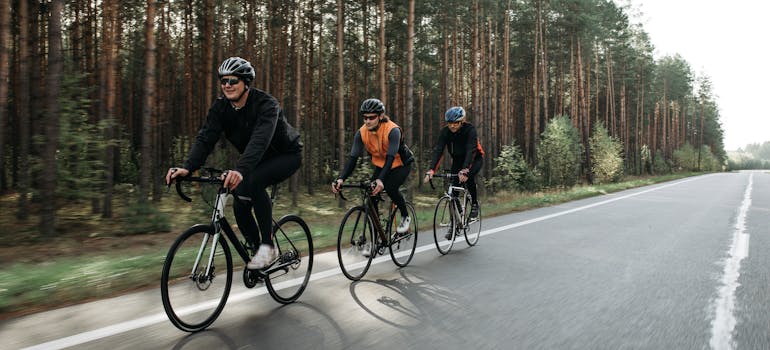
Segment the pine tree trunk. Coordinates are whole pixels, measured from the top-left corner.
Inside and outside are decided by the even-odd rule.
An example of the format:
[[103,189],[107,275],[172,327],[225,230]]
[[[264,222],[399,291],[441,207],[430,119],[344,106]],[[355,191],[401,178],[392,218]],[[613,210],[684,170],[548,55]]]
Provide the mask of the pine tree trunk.
[[505,23],[503,41],[503,72],[501,85],[500,106],[500,118],[501,127],[503,131],[501,141],[501,145],[508,145],[511,143],[510,134],[510,126],[513,122],[513,116],[510,112],[509,102],[512,99],[509,99],[510,69],[510,20],[507,19],[510,13],[512,0],[508,0],[505,16]]
[[[19,193],[17,213],[16,216],[21,221],[26,221],[29,214],[28,197],[28,193],[30,189],[30,178],[31,174],[28,166],[29,162],[30,144],[30,118],[20,117],[18,120],[18,130],[17,134],[19,147],[17,157],[19,164],[17,176],[17,184]],[[27,0],[20,0],[18,3],[18,21],[20,29],[18,38],[19,56],[18,82],[24,77],[30,76],[30,69],[29,65],[31,52],[29,45],[29,17],[30,13]],[[17,116],[30,116],[30,92],[28,86],[20,83],[17,92]]]
[[[118,9],[119,5],[117,0],[104,0],[103,5],[103,42],[102,49],[103,75],[102,82],[103,98],[100,109],[100,119],[108,124],[105,129],[105,140],[111,142],[115,137],[115,124],[117,113],[116,107],[117,95],[117,65],[120,29]],[[112,206],[114,175],[115,146],[106,146],[104,156],[105,177],[104,192],[101,213],[102,218],[109,218],[113,217]]]
[[406,85],[405,98],[406,106],[404,132],[406,137],[404,140],[407,145],[414,146],[414,59],[414,53],[415,9],[415,0],[409,0],[408,6],[409,5],[407,25],[408,26],[407,39],[407,59]]
[[204,54],[202,63],[203,91],[204,93],[200,96],[204,99],[201,102],[203,106],[210,104],[216,94],[213,87],[214,67],[214,50],[216,36],[215,35],[214,21],[215,15],[215,5],[214,0],[205,0],[204,5],[204,16],[203,20],[204,24],[203,49],[203,54]]
[[[293,91],[294,97],[294,119],[293,124],[300,133],[303,133],[301,122],[303,120],[302,115],[303,110],[301,107],[302,100],[301,96],[302,86],[301,78],[302,66],[302,31],[303,29],[301,11],[301,5],[296,2],[294,27],[293,25],[292,30],[294,37],[292,41],[295,51],[295,56],[293,60],[294,68],[294,87]],[[290,190],[292,194],[292,207],[298,207],[299,171],[291,177],[290,186]]]
[[[540,33],[539,37],[540,43],[540,67],[541,72],[540,77],[543,102],[542,100],[543,117],[544,123],[547,123],[550,118],[549,111],[549,105],[548,101],[549,97],[549,92],[548,88],[549,84],[548,69],[548,52],[546,44],[546,20],[547,16],[543,16],[543,5],[541,4],[538,9],[539,13],[538,29]],[[540,135],[540,127],[537,128],[535,138],[536,142],[539,143]]]
[[[10,0],[0,0],[0,130],[7,130],[7,122],[9,113],[8,106],[10,86],[10,60],[12,48],[12,44],[10,18],[11,11]],[[5,191],[8,187],[5,175],[5,132],[0,132],[0,191]]]
[[540,105],[540,95],[541,91],[540,84],[540,76],[541,71],[540,66],[542,64],[540,60],[541,42],[540,37],[541,33],[540,29],[542,0],[537,0],[536,7],[536,16],[533,30],[534,36],[533,68],[532,73],[532,105],[533,107],[528,135],[528,149],[533,160],[536,157],[535,152],[535,146],[537,143],[539,131]]
[[60,110],[58,101],[61,88],[61,79],[63,66],[61,17],[63,10],[63,0],[53,0],[50,5],[50,11],[48,35],[49,48],[46,98],[47,104],[45,128],[46,142],[44,146],[43,161],[45,171],[42,171],[40,180],[41,188],[40,198],[42,206],[41,210],[40,227],[41,234],[45,236],[53,236],[56,231],[56,189],[57,171],[56,152],[58,147]]
[[385,29],[385,0],[379,0],[379,40],[378,44],[379,50],[378,69],[379,75],[378,79],[379,81],[380,99],[387,107],[387,95],[388,97],[387,89],[386,66],[387,63],[386,58]]
[[145,204],[150,190],[151,169],[153,162],[153,147],[152,143],[153,135],[152,120],[155,109],[154,101],[156,88],[155,77],[156,58],[155,27],[155,22],[156,0],[147,0],[146,5],[147,13],[145,27],[145,72],[142,113],[141,158],[140,167],[138,199],[139,203]]
[[[341,169],[345,161],[345,120],[344,97],[344,70],[343,59],[344,49],[343,45],[344,25],[344,0],[337,0],[336,46],[337,54],[337,94],[336,98],[337,104],[337,133],[338,138],[337,143],[338,163]],[[337,204],[341,207],[345,206],[341,198]]]

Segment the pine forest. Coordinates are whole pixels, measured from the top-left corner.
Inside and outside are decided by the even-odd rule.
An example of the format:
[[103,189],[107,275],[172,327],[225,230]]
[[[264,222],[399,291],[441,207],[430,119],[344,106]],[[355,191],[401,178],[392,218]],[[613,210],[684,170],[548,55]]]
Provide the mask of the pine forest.
[[[304,146],[302,167],[287,186],[292,194],[326,192],[347,157],[355,130],[362,124],[358,109],[364,98],[379,98],[385,103],[387,114],[404,129],[405,141],[417,156],[413,188],[424,171],[448,107],[463,106],[477,129],[486,154],[482,181],[485,192],[518,180],[517,190],[609,181],[628,175],[639,176],[680,171],[721,171],[726,159],[718,105],[708,74],[696,71],[678,54],[654,58],[654,47],[633,7],[623,1],[601,0],[229,0],[0,0],[0,191],[14,195],[16,220],[38,220],[41,234],[57,234],[57,211],[75,203],[104,218],[114,217],[116,203],[129,200],[150,207],[168,193],[163,179],[168,168],[182,164],[212,102],[221,94],[216,68],[226,57],[237,56],[250,60],[257,70],[253,86],[277,97],[289,122],[300,131]],[[562,183],[548,166],[554,139],[571,136],[558,128],[573,130],[577,153],[570,160],[576,178]],[[216,154],[208,158],[212,166],[228,167],[239,155],[223,138]]]

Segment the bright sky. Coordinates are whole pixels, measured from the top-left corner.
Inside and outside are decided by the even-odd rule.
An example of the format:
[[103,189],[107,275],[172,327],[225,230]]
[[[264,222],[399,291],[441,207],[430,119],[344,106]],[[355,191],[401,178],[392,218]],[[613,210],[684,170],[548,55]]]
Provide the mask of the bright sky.
[[711,78],[714,93],[719,104],[726,151],[745,147],[749,143],[761,143],[770,140],[770,87],[770,44],[770,19],[767,15],[770,3],[765,0],[735,0],[731,1],[709,0],[630,0],[636,9],[642,13],[641,18],[632,21],[641,21],[655,48],[655,59],[678,53],[690,64],[695,76],[704,73]]

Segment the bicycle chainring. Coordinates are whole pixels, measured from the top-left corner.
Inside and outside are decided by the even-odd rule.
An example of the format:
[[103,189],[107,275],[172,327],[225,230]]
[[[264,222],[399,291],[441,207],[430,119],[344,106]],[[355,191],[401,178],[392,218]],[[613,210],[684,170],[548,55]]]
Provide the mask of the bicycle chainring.
[[262,276],[254,270],[251,270],[247,268],[244,268],[243,278],[244,284],[247,288],[253,288],[259,283],[263,281]]

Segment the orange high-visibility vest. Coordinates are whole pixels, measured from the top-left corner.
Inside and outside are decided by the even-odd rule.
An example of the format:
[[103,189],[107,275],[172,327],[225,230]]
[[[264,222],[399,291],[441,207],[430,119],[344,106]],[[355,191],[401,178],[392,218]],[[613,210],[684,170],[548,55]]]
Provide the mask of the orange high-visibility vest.
[[[388,119],[387,121],[380,123],[378,129],[375,131],[371,131],[364,125],[359,129],[364,146],[371,156],[371,160],[374,165],[381,168],[384,166],[386,159],[387,151],[389,147],[389,141],[388,137],[390,132],[393,128],[400,128],[397,124]],[[395,158],[392,164],[391,168],[396,168],[403,165],[400,155],[396,153]]]

